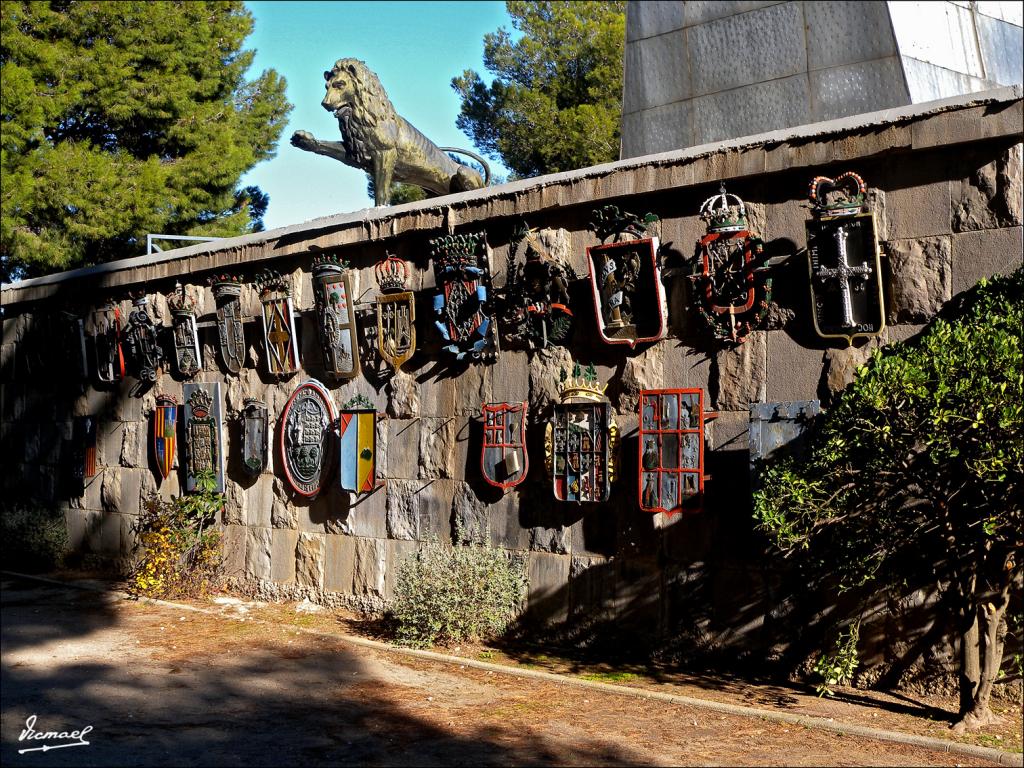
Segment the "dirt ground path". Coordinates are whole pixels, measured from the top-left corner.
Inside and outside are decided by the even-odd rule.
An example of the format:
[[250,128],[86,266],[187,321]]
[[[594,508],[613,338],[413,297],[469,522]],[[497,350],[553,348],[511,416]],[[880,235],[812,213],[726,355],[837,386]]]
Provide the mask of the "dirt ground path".
[[[313,637],[286,625],[271,625],[125,601],[114,596],[6,578],[2,586],[2,723],[0,761],[6,766],[201,765],[256,766],[288,763],[358,765],[931,765],[986,764],[962,756],[604,692],[515,677],[358,647],[338,639]],[[18,741],[27,719],[34,714],[37,731],[70,731],[90,725],[89,745],[19,754],[19,750],[68,740]]]

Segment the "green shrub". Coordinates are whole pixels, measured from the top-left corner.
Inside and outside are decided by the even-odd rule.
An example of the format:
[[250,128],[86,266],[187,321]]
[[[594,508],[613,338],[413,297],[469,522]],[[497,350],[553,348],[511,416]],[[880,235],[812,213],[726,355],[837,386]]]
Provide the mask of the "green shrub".
[[518,613],[525,595],[527,582],[525,558],[488,546],[475,545],[450,546],[431,542],[400,563],[390,614],[395,623],[397,639],[402,643],[417,646],[446,645],[469,640],[492,638],[501,634]]
[[62,564],[68,543],[67,525],[63,514],[52,510],[18,505],[4,509],[0,517],[3,546],[3,564],[5,568],[18,571],[40,572],[53,570]]
[[154,495],[147,499],[133,530],[136,534],[135,553],[136,557],[129,580],[128,592],[135,595],[158,598],[171,597],[201,597],[218,583],[222,566],[221,533],[212,525],[223,504],[223,496],[213,491],[214,481],[212,473],[204,473],[197,478],[200,490],[193,494],[165,500]]

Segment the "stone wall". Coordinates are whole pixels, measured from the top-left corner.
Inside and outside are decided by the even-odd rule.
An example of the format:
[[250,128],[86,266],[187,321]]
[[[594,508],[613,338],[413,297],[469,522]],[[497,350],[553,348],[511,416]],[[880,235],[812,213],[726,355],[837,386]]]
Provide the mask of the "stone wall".
[[[242,294],[249,358],[240,376],[225,375],[217,362],[212,295],[204,286],[199,316],[205,364],[196,381],[221,381],[228,415],[237,412],[248,395],[268,403],[273,429],[291,391],[310,376],[327,383],[339,405],[357,393],[370,397],[379,410],[378,459],[386,487],[357,499],[340,490],[335,481],[311,503],[287,492],[276,448],[268,471],[253,480],[240,469],[239,428],[230,418],[224,430],[228,459],[227,506],[222,520],[229,571],[253,592],[268,597],[306,596],[325,602],[378,606],[392,594],[397,564],[425,540],[451,541],[455,530],[528,555],[531,615],[582,634],[608,621],[686,657],[710,648],[737,656],[779,653],[787,638],[782,577],[766,560],[750,519],[747,432],[749,402],[821,398],[826,405],[876,345],[913,337],[944,303],[982,277],[1021,265],[1021,92],[1010,88],[976,99],[933,104],[727,143],[710,151],[660,155],[387,209],[366,211],[3,287],[2,412],[5,506],[23,498],[64,509],[74,547],[111,556],[127,552],[131,523],[147,493],[179,494],[177,473],[159,484],[151,456],[149,419],[157,390],[181,397],[182,382],[165,372],[155,389],[136,397],[134,379],[106,389],[77,381],[66,363],[47,361],[44,316],[61,308],[79,310],[110,296],[128,310],[127,289],[143,285],[164,324],[171,322],[165,297],[179,278],[200,286],[213,268],[250,274],[267,265],[292,276],[304,370],[283,383],[264,375],[256,293],[250,285]],[[658,213],[671,325],[666,341],[632,351],[598,346],[585,280],[571,286],[578,323],[570,350],[502,351],[494,365],[450,366],[443,361],[429,315],[433,283],[427,240],[444,232],[487,229],[496,287],[504,284],[511,233],[521,218],[542,232],[552,252],[585,275],[584,249],[595,242],[586,225],[593,209],[610,201],[635,214]],[[703,230],[697,208],[723,181],[747,202],[753,228],[770,244],[803,246],[808,180],[850,169],[868,180],[887,267],[888,328],[880,338],[845,349],[816,336],[811,323],[805,260],[796,258],[775,273],[775,301],[768,325],[736,349],[714,345],[691,306],[681,267]],[[554,502],[543,465],[542,432],[556,393],[557,372],[571,356],[595,366],[617,412],[622,434],[622,472],[608,504],[576,506]],[[719,417],[707,428],[707,497],[703,514],[665,520],[636,509],[636,406],[641,388],[703,387]],[[363,338],[363,375],[351,382],[333,386],[323,372],[312,312],[310,262],[326,249],[352,262]],[[393,376],[374,357],[367,330],[374,324],[372,265],[390,252],[414,264],[420,349],[403,372]],[[528,400],[530,472],[525,483],[504,496],[479,478],[480,403],[492,400]],[[62,492],[62,448],[80,414],[98,418],[98,473],[74,499]]]

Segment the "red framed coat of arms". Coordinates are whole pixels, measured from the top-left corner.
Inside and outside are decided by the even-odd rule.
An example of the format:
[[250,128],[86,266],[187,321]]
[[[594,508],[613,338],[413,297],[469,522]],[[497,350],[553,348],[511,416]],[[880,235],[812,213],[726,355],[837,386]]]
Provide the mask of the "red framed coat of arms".
[[483,424],[483,441],[481,453],[481,474],[489,484],[506,490],[520,484],[528,474],[529,464],[525,443],[527,410],[525,402],[501,403],[486,403],[482,404]]
[[686,508],[698,508],[704,488],[704,394],[702,389],[665,389],[661,390],[644,390],[640,393],[639,408],[639,460],[638,497],[640,508],[646,512],[672,514],[681,512]]

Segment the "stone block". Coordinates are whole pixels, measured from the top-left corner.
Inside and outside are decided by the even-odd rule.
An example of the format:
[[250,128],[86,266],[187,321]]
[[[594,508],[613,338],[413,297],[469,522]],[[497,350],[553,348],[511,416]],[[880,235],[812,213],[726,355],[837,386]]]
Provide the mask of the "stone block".
[[938,237],[915,240],[900,240],[888,242],[886,249],[890,262],[892,276],[889,288],[891,303],[888,309],[889,322],[924,322],[939,311],[945,302],[951,298],[952,263],[950,237]]
[[768,368],[766,390],[766,402],[817,399],[824,352],[820,349],[804,347],[787,333],[780,331],[766,333]]
[[418,546],[417,542],[392,540],[387,542],[387,559],[384,597],[388,600],[393,599],[394,591],[400,565],[416,551]]
[[997,274],[1009,274],[1022,265],[1022,226],[960,233],[952,237],[952,276],[951,293],[955,295],[972,287],[982,278]]
[[246,514],[245,520],[247,525],[268,528],[272,526],[272,511],[274,504],[276,491],[275,486],[281,482],[273,475],[264,473],[254,483],[245,490],[246,500],[245,504]]
[[325,574],[325,534],[300,532],[295,550],[295,580],[298,585],[320,589],[324,588]]
[[376,597],[383,597],[385,593],[385,576],[387,564],[387,541],[383,539],[356,538],[353,579],[353,592],[357,595],[366,595]]
[[748,336],[746,342],[736,347],[726,347],[717,352],[711,374],[711,391],[713,405],[720,411],[747,411],[750,402],[764,402],[767,382],[767,349],[766,332],[756,331]]
[[119,456],[119,464],[123,467],[137,467],[144,466],[146,462],[145,450],[147,426],[147,422],[128,422],[123,424],[121,436],[121,446]]
[[748,444],[749,407],[745,412],[723,412],[706,428],[706,453],[710,451],[748,451]]
[[632,78],[632,87],[623,89],[623,112],[633,112],[679,101],[691,97],[690,70],[687,59],[686,33],[682,29],[626,44],[625,52],[625,71],[641,72],[643,76]]
[[420,402],[419,387],[414,376],[402,370],[397,370],[387,381],[384,386],[384,392],[387,398],[386,412],[389,417],[401,419],[409,419],[420,415]]
[[100,474],[102,478],[100,490],[100,503],[101,507],[105,512],[112,513],[121,511],[121,473],[115,469],[105,469]]
[[632,413],[638,411],[640,392],[647,389],[659,389],[665,387],[665,366],[666,344],[662,343],[646,349],[638,355],[626,358],[620,378],[613,384],[615,392],[608,392],[619,411]]
[[[885,3],[806,3],[802,5],[807,31],[807,56],[809,69],[813,71],[838,66],[876,60],[895,55],[897,51],[888,12]],[[903,86],[903,99],[900,103],[907,103],[908,99]],[[871,107],[860,111],[873,111],[881,107]]]
[[707,390],[711,373],[712,359],[705,353],[694,348],[681,345],[669,344],[664,355],[663,370],[664,384],[665,388],[701,388]]
[[776,0],[689,0],[688,2],[676,3],[669,2],[663,3],[637,3],[641,5],[682,5],[683,21],[684,26],[692,26],[740,14],[745,14],[751,11],[776,4]]
[[551,346],[546,349],[538,351],[531,357],[529,367],[529,409],[531,416],[531,421],[536,422],[541,414],[550,413],[551,405],[560,402],[559,389],[560,373],[563,369],[567,374],[571,372],[573,362],[568,349]]
[[96,462],[98,467],[113,467],[120,466],[120,458],[124,424],[120,422],[98,419],[96,426]]
[[530,383],[529,378],[529,359],[526,353],[514,351],[502,351],[498,359],[491,368],[489,400],[493,402],[522,402],[528,400]]
[[1024,180],[1022,170],[1022,145],[1018,143],[1004,151],[998,158],[979,167],[966,178],[951,182],[952,198],[952,228],[954,232],[959,232],[1015,226],[1022,224],[1022,198],[1024,194]]
[[810,112],[810,95],[807,75],[801,74],[696,97],[689,102],[693,111],[693,140],[696,145],[711,143],[751,134],[751,126],[757,126],[758,131],[771,131],[802,123]]
[[245,573],[251,578],[261,580],[270,580],[271,576],[272,550],[272,529],[261,527],[249,527],[245,529],[247,533],[245,563]]
[[[784,3],[728,17],[712,24],[703,24],[687,30],[688,52],[693,91],[697,94],[718,93],[753,83],[784,78],[807,71],[804,21],[800,4]],[[746,131],[729,136],[750,134]],[[765,30],[772,30],[770,35],[763,34]]]
[[872,351],[883,343],[876,337],[860,343],[860,346],[852,346],[844,348],[833,348],[826,351],[825,362],[826,389],[832,397],[836,396],[854,380],[856,374],[856,370],[870,359]]
[[[824,121],[889,108],[902,106],[909,101],[899,57],[894,55],[886,58],[864,61],[809,72],[811,109],[810,117],[811,121]],[[911,136],[908,129],[905,138],[909,147]],[[845,46],[837,45],[834,50],[844,50]],[[859,148],[860,155],[864,156],[864,149]],[[882,147],[883,151],[892,148]]]
[[430,378],[426,376],[417,377],[419,389],[420,414],[426,416],[440,416],[453,413],[455,408],[455,379],[450,377],[442,378]]
[[122,552],[122,524],[124,516],[116,513],[109,513],[100,516],[98,533],[99,545],[97,550],[100,554],[117,557]]
[[223,571],[226,576],[239,578],[244,577],[246,570],[246,557],[247,529],[240,525],[227,525],[222,530]]
[[65,510],[65,520],[67,532],[67,552],[81,552],[86,542],[86,518],[88,513],[81,509],[75,508],[69,508]]
[[[888,236],[890,240],[913,239],[949,234],[951,230],[950,215],[950,182],[946,180],[928,181],[921,178],[925,173],[924,169],[908,169],[902,164],[895,164],[889,168],[886,184],[886,201],[885,206],[888,225]],[[870,186],[872,180],[867,179]]]
[[324,559],[324,588],[329,591],[339,592],[350,594],[353,590],[353,577],[356,539],[349,536],[331,535],[326,535]]
[[89,510],[85,514],[85,547],[86,551],[94,553],[103,553],[103,544],[102,535],[105,519],[110,516],[102,512]]
[[615,588],[612,610],[616,621],[640,628],[645,628],[649,631],[656,628],[660,611],[660,572],[654,558],[638,557],[616,559]]
[[564,622],[568,615],[569,597],[568,581],[571,562],[571,556],[544,552],[530,552],[528,556],[528,566],[529,586],[527,607],[532,619],[546,623]]
[[681,2],[644,2],[642,3],[627,3],[626,10],[626,26],[627,40],[632,41],[663,34],[669,31],[683,28],[683,8],[685,4]]
[[271,529],[271,579],[276,582],[283,583],[294,583],[296,575],[296,548],[299,532],[291,529]]
[[[912,124],[912,140],[914,149],[924,149],[934,147],[944,147],[991,138],[1019,135],[1024,118],[1024,105],[1020,99],[1001,104],[988,104],[951,111],[931,119],[916,120]],[[903,61],[909,73],[915,63],[914,59],[905,57]],[[936,68],[918,64],[929,69],[929,73],[937,72]],[[914,101],[923,101],[928,99],[916,99]]]
[[452,540],[460,542],[468,542],[481,543],[489,540],[490,534],[489,526],[490,522],[487,502],[478,497],[468,483],[457,481],[454,484],[454,491],[451,510],[452,530]]
[[289,529],[294,529],[298,527],[298,510],[289,497],[284,483],[279,477],[273,477],[273,495],[271,500],[270,519],[272,528]]
[[569,615],[592,619],[611,619],[615,593],[615,564],[605,558],[572,556],[570,564],[569,583]]
[[246,493],[242,486],[226,477],[225,482],[225,502],[222,512],[221,518],[224,524],[231,526],[245,525],[247,517],[246,510]]
[[419,466],[418,477],[422,479],[439,478],[452,478],[456,429],[459,421],[453,417],[423,417],[420,424],[419,447]]
[[622,122],[622,140],[621,155],[623,159],[643,156],[687,147],[694,143],[693,120],[693,111],[690,101],[681,101],[637,112],[623,114]]
[[419,419],[406,419],[392,418],[383,423],[387,431],[386,446],[386,457],[384,457],[384,476],[389,478],[410,479],[417,477],[419,470],[419,453],[421,424]]
[[358,496],[347,494],[349,501],[347,513],[344,517],[348,533],[358,537],[379,538],[384,539],[387,535],[387,488],[380,488],[371,494]]
[[118,508],[121,513],[135,516],[140,514],[146,495],[144,488],[152,487],[147,483],[153,478],[148,470],[136,469],[121,469],[119,470],[108,470],[109,473],[118,475],[120,482],[120,491]]

